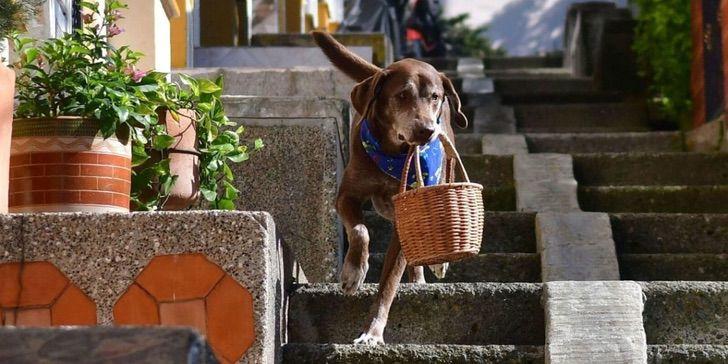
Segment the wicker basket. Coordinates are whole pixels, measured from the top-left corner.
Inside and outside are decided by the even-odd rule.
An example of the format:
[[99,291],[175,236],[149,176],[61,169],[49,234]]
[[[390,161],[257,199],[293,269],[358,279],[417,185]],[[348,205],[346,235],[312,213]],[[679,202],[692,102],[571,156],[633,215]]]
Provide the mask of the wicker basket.
[[[424,186],[419,160],[419,147],[414,147],[410,149],[402,176],[399,194],[393,197],[396,227],[406,261],[409,266],[416,266],[437,264],[459,260],[479,253],[483,233],[484,211],[482,192],[482,185],[470,182],[459,156],[452,143],[445,134],[439,136],[443,144],[447,157],[445,184],[406,190],[406,182],[412,160],[414,158],[418,186]],[[453,161],[457,166],[466,182],[454,183]]]

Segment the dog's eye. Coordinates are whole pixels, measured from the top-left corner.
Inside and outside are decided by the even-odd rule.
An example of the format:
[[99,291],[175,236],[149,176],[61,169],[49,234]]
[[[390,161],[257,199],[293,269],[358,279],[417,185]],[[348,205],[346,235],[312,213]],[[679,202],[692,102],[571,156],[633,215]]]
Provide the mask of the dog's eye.
[[439,99],[439,95],[435,93],[434,92],[431,96],[432,100],[436,100],[435,101]]
[[402,100],[406,99],[407,95],[407,93],[405,92],[401,92],[397,95],[398,97],[398,98]]

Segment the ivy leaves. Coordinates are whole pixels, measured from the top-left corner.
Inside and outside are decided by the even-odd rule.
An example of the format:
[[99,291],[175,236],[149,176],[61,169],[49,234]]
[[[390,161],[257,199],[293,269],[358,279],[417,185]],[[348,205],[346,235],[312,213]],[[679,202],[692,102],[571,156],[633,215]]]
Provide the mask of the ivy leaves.
[[[223,81],[222,77],[217,78],[214,82],[206,79],[195,79],[186,75],[180,75],[181,80],[188,90],[184,97],[190,100],[193,105],[196,114],[198,149],[201,154],[200,159],[200,177],[201,193],[204,199],[209,202],[212,208],[217,209],[230,210],[235,209],[235,202],[239,196],[239,190],[233,185],[234,175],[229,163],[238,163],[248,160],[251,148],[240,140],[245,128],[239,127],[233,131],[237,124],[229,120],[225,114],[221,98],[223,86]],[[252,150],[257,151],[263,147],[263,141],[258,139],[253,142]]]

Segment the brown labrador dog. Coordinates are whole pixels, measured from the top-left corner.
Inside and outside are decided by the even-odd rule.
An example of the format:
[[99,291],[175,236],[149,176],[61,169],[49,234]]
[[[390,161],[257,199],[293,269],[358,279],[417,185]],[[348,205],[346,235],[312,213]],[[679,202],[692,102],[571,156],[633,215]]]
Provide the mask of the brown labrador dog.
[[[429,64],[412,59],[404,59],[382,69],[353,54],[326,32],[312,32],[318,46],[323,50],[334,66],[359,83],[351,91],[351,101],[356,111],[367,119],[370,131],[379,142],[382,152],[391,155],[406,153],[411,146],[426,144],[439,133],[444,133],[454,141],[451,119],[460,127],[467,127],[467,119],[461,111],[461,103],[451,81]],[[349,238],[349,247],[340,276],[341,286],[345,294],[354,294],[362,285],[368,269],[368,249],[370,237],[363,220],[362,204],[370,200],[378,213],[391,222],[394,218],[392,197],[398,193],[399,181],[381,171],[366,152],[361,139],[361,124],[358,120],[351,128],[350,141],[350,156],[337,197],[336,206]],[[362,344],[375,345],[383,342],[383,335],[391,305],[406,265],[395,230],[388,247],[380,279],[378,293],[372,308],[372,317],[363,334],[353,342]],[[408,268],[409,282],[425,283],[422,267]],[[440,279],[447,269],[446,265],[431,268]]]

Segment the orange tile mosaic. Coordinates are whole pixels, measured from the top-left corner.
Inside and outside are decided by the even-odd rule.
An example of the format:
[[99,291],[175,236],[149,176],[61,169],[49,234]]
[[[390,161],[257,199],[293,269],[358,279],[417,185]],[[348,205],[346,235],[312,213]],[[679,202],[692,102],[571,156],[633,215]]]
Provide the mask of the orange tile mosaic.
[[222,362],[237,362],[252,345],[255,339],[255,331],[252,294],[202,254],[176,254],[158,256],[152,259],[113,307],[114,323],[120,325],[158,324],[172,326],[190,326],[207,335],[209,343],[218,358]]
[[52,264],[48,262],[27,262],[25,263],[8,263],[0,264],[0,305],[2,309],[1,326],[46,326],[69,325],[96,325],[96,305],[81,290],[72,283]]

